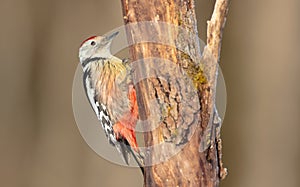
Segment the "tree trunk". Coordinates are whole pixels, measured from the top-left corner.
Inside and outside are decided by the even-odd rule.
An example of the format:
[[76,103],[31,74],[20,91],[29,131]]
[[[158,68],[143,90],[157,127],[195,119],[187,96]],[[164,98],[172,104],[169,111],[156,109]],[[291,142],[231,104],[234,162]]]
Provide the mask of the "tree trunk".
[[[144,133],[145,147],[145,169],[144,178],[145,186],[218,186],[220,178],[225,176],[226,170],[222,168],[221,155],[221,140],[216,126],[212,126],[210,141],[212,142],[209,148],[199,152],[201,144],[206,143],[204,136],[213,115],[214,99],[214,88],[216,67],[214,59],[219,59],[220,43],[229,1],[217,1],[215,9],[220,9],[223,19],[219,25],[219,14],[214,13],[208,28],[208,45],[201,56],[198,36],[194,4],[194,0],[177,0],[173,1],[165,0],[142,0],[138,1],[130,0],[122,0],[124,20],[128,26],[126,31],[129,43],[133,44],[130,48],[130,54],[133,62],[140,61],[134,65],[133,77],[136,81],[136,86],[140,117],[146,124],[145,129],[152,129]],[[205,61],[206,67],[201,68],[200,60]],[[140,24],[132,24],[147,21],[152,21],[152,23]],[[167,26],[159,22],[164,22],[175,26]],[[222,8],[216,6],[223,2]],[[151,42],[137,42],[147,40]],[[215,30],[220,31],[215,34]]]

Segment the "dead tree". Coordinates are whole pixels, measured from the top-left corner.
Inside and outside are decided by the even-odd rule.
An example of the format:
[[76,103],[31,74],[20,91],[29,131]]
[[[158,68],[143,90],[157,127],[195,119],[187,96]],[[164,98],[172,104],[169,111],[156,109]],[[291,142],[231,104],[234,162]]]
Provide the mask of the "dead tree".
[[[193,35],[198,36],[194,0],[177,0],[173,1],[167,0],[122,0],[124,21],[128,26],[126,31],[128,40],[133,44],[130,48],[130,55],[133,61],[144,59],[151,59],[146,62],[137,63],[133,77],[142,77],[151,72],[153,68],[159,70],[159,76],[141,80],[137,82],[136,86],[140,120],[148,120],[147,127],[153,130],[144,133],[145,146],[153,148],[145,152],[145,161],[146,165],[144,179],[145,186],[218,186],[220,180],[228,174],[222,165],[222,147],[217,123],[211,127],[209,148],[199,152],[200,143],[205,141],[204,134],[214,114],[214,83],[216,67],[214,63],[219,62],[222,34],[228,9],[229,0],[216,0],[214,10],[211,18],[208,22],[207,37],[207,44],[201,56],[198,38],[190,37],[181,34],[182,31],[168,28],[159,24],[154,24],[150,27],[137,23],[148,21],[155,23],[163,22],[183,28]],[[191,99],[186,91],[181,87],[187,83],[171,78],[178,76],[176,67],[180,67],[190,79],[197,92],[197,97],[199,101],[199,107],[185,105],[184,97]],[[150,42],[136,43],[141,37],[154,36],[163,41],[167,37],[173,41],[173,46]],[[159,123],[148,118],[153,112],[149,102],[155,100],[161,115]],[[154,63],[155,59],[164,59],[175,64],[174,67],[167,63]],[[181,149],[169,158],[168,152],[173,153],[177,146]],[[201,67],[197,59],[206,63],[205,67]],[[188,53],[184,52],[178,49],[187,49]],[[159,159],[164,161],[155,163]],[[189,116],[183,119],[184,114]],[[160,145],[158,148],[152,145]]]

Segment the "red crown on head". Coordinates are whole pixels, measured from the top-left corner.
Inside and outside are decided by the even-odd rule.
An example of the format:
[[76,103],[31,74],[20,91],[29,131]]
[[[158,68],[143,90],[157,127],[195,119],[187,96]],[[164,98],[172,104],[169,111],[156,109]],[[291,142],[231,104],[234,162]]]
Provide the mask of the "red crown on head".
[[98,36],[92,36],[88,38],[83,41],[80,46],[81,47],[86,41],[96,38]]

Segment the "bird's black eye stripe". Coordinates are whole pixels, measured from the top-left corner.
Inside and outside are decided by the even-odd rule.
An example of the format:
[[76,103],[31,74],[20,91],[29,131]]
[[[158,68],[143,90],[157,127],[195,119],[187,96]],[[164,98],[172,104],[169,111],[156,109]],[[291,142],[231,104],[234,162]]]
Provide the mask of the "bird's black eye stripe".
[[92,41],[91,44],[93,46],[97,43],[94,41]]

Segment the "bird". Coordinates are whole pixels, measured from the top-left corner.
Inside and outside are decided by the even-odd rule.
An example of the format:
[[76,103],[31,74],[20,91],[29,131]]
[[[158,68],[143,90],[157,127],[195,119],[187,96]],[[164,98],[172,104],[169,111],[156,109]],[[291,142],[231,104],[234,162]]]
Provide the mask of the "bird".
[[93,36],[88,38],[81,43],[79,50],[79,59],[83,72],[83,85],[88,100],[92,108],[101,124],[109,143],[114,146],[121,155],[124,162],[129,166],[129,159],[131,154],[143,172],[143,156],[140,151],[136,140],[135,127],[139,117],[138,112],[138,107],[136,95],[136,91],[131,79],[128,63],[113,55],[112,55],[110,50],[113,39],[120,33],[118,31],[104,36]]

